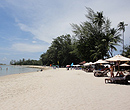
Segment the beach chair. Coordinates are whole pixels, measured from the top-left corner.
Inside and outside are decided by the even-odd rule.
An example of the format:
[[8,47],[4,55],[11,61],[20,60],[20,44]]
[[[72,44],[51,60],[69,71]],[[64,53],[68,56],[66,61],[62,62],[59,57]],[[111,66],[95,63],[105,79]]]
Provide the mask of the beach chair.
[[104,71],[100,70],[94,70],[93,73],[94,71],[94,76],[97,77],[107,77],[108,76],[107,73],[111,70],[102,70]]
[[109,83],[110,81],[110,83],[123,84],[128,84],[128,81],[130,81],[130,74],[125,75],[124,77],[120,77],[108,78],[105,79],[105,83]]

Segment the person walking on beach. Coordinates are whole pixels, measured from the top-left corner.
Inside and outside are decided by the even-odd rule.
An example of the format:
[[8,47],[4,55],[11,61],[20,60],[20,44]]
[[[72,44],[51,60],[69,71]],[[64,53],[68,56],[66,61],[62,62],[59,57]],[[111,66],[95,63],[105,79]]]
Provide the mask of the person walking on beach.
[[113,69],[114,70],[113,65],[112,64],[110,67],[110,73],[111,77],[114,77]]

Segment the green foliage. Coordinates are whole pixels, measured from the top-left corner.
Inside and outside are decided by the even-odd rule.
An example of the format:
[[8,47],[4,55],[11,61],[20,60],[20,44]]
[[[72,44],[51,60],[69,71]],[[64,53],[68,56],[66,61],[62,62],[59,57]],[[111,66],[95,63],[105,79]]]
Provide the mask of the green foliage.
[[113,49],[114,50],[116,50],[116,48],[115,46],[121,41],[119,32],[117,31],[119,30],[110,27],[111,25],[111,21],[103,16],[103,12],[99,12],[95,13],[91,8],[87,8],[88,14],[86,15],[87,19],[87,21],[83,22],[79,25],[75,24],[72,24],[73,31],[77,40],[77,45],[78,53],[80,56],[82,60],[90,61],[94,61],[100,59],[104,59],[104,57],[109,57],[110,55],[112,56]]
[[60,66],[64,66],[73,62],[73,63],[77,63],[78,60],[79,62],[78,58],[75,53],[77,53],[74,50],[75,46],[73,45],[71,36],[68,34],[66,35],[64,35],[60,36],[53,40],[53,41],[51,45],[47,51],[46,53],[42,54],[40,59],[41,59],[43,65],[49,65],[51,64],[58,65],[58,62]]
[[29,60],[31,59],[25,60],[24,57],[21,61],[21,58],[19,61],[11,60],[10,63],[12,65],[41,65],[41,61],[39,60]]
[[123,52],[124,50],[124,38],[125,26],[128,26],[128,24],[123,23],[125,22],[120,22],[118,25],[118,30],[123,31],[123,43],[122,41],[123,45]]
[[125,28],[126,24],[124,22],[120,22],[118,25],[118,29],[123,31],[123,34],[125,32]]
[[124,51],[122,54],[123,56],[128,57],[130,58],[130,44],[129,46],[125,46]]

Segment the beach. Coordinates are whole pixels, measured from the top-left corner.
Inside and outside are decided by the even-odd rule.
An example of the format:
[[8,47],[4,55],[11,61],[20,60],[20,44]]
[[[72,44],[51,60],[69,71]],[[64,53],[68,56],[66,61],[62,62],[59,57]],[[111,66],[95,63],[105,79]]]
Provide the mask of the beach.
[[113,110],[111,109],[118,110],[130,110],[129,102],[130,100],[130,95],[129,93],[130,89],[130,85],[110,84],[105,84],[105,80],[104,82],[105,77],[94,77],[93,73],[88,73],[81,70],[67,70],[64,68],[61,68],[57,69],[49,69],[37,72],[24,73],[22,74],[17,74],[5,76],[0,77],[0,110]]

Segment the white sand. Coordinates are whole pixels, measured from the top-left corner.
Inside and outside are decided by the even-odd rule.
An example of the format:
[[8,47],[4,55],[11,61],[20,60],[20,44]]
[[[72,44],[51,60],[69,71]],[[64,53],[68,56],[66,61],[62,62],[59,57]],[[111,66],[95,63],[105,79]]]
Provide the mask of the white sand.
[[51,70],[46,70],[42,72],[29,73],[23,74],[12,75],[0,77],[0,110],[130,110],[130,104],[129,106],[130,96],[130,87],[129,85],[109,84],[105,84],[104,81],[105,77],[95,77],[94,78],[93,73],[87,73],[81,70],[71,70],[67,71],[66,69],[61,69],[57,70],[49,69]]

